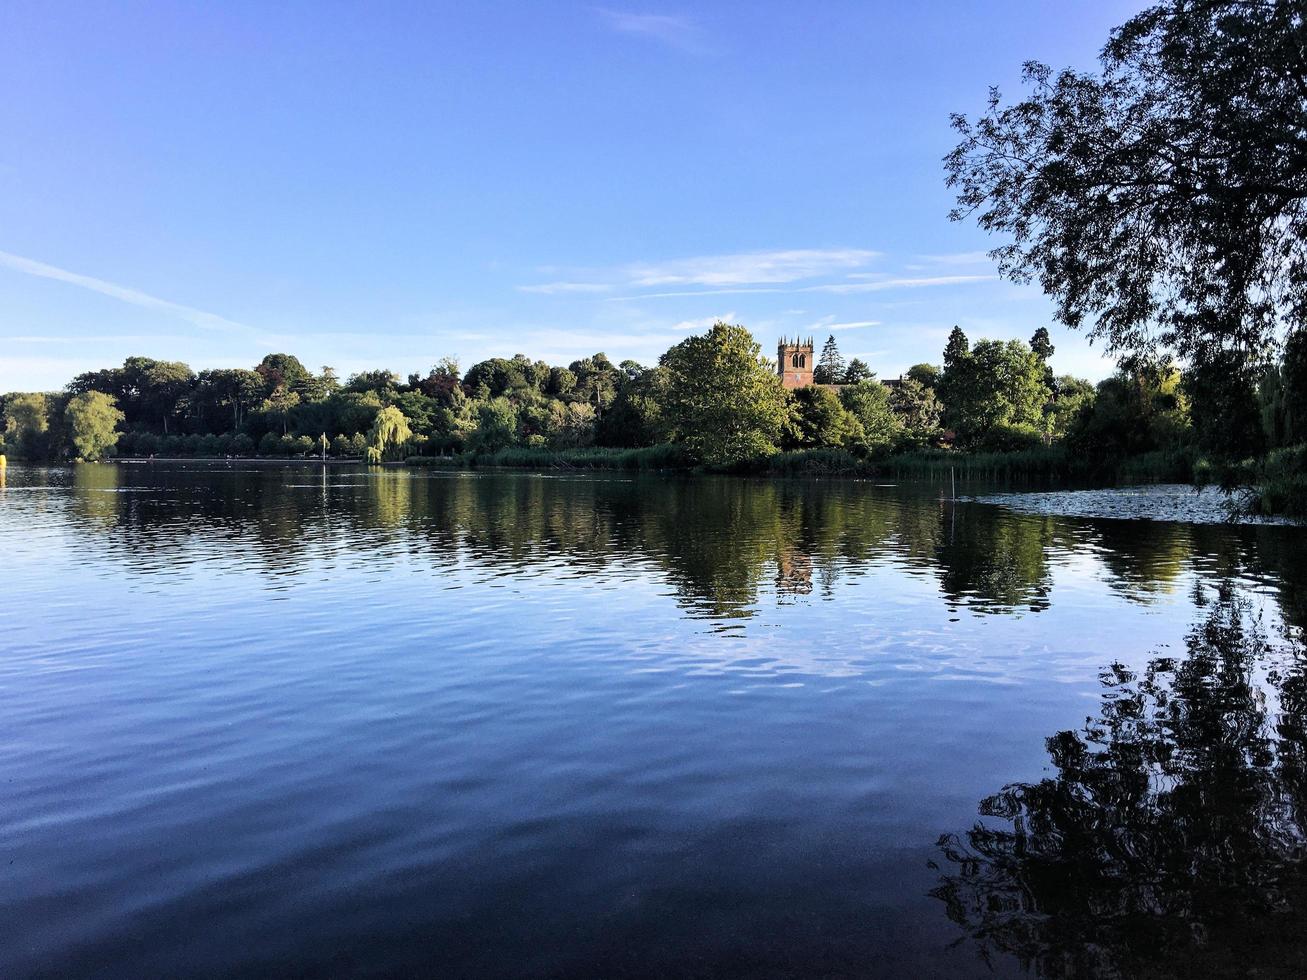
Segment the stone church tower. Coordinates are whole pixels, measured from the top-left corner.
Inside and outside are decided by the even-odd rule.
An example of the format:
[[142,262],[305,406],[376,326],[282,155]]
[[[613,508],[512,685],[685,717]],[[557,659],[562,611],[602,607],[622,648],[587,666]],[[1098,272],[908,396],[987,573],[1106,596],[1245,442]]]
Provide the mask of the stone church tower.
[[795,389],[813,384],[814,356],[814,345],[812,337],[805,340],[797,338],[792,341],[782,338],[778,344],[778,356],[777,363],[778,373],[786,389]]

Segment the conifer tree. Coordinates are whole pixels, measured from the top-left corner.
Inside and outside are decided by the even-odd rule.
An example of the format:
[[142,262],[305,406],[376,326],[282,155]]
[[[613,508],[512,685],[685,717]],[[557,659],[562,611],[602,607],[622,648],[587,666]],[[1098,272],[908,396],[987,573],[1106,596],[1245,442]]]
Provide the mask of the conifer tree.
[[814,370],[813,383],[822,384],[837,384],[842,383],[846,372],[846,366],[843,358],[840,354],[833,334],[828,336],[817,364]]

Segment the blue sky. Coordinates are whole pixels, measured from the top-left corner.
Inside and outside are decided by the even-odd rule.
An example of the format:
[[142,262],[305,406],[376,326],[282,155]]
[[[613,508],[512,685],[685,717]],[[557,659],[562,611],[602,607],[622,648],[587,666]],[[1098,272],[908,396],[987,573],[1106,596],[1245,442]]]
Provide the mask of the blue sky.
[[[670,344],[720,317],[749,326],[770,354],[780,334],[836,335],[843,351],[891,377],[918,360],[938,361],[948,329],[957,322],[972,336],[1028,338],[1052,309],[1038,289],[997,281],[979,230],[950,222],[940,159],[952,144],[947,113],[980,109],[990,83],[1014,94],[1023,59],[1089,68],[1109,30],[1139,8],[1139,2],[1064,2],[562,3],[52,3],[12,0],[0,6],[0,364],[0,391],[59,388],[75,373],[139,354],[205,366],[252,365],[273,349],[346,373],[376,367],[422,372],[445,354],[463,362],[520,352],[557,363],[597,351],[651,363]],[[1081,337],[1054,326],[1055,368],[1098,379],[1110,366]]]

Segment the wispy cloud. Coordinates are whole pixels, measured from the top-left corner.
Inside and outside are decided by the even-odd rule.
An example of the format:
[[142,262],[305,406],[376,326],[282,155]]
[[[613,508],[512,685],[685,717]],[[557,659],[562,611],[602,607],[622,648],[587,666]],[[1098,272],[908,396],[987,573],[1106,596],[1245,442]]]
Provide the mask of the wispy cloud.
[[826,324],[823,328],[832,331],[841,331],[858,329],[880,325],[882,321],[872,320]]
[[73,335],[60,336],[52,335],[39,335],[0,336],[0,342],[48,345],[78,345],[84,347],[91,341],[97,344],[112,343],[127,343],[156,342],[160,340],[180,340],[184,338],[153,334],[115,335],[97,334],[92,337]]
[[695,297],[734,295],[765,294],[788,292],[792,290],[782,287],[736,287],[734,288],[677,290],[642,293],[609,297],[609,302],[623,302],[653,299]]
[[904,271],[915,272],[961,269],[983,265],[993,268],[995,264],[988,252],[982,251],[941,254],[924,254],[916,256],[914,261],[903,265]]
[[555,282],[527,285],[523,285],[516,287],[519,292],[547,295],[574,294],[590,294],[610,291],[614,286],[603,283],[559,281]]
[[861,249],[794,249],[697,257],[658,263],[641,263],[627,267],[630,285],[645,287],[696,285],[717,287],[759,284],[788,283],[825,276],[863,267],[876,258],[878,253]]
[[807,287],[801,291],[821,292],[839,294],[874,292],[896,289],[906,289],[965,284],[998,279],[997,275],[948,275],[942,276],[907,277],[878,279],[867,281],[847,282],[823,284]]
[[674,15],[620,11],[599,8],[595,11],[611,30],[619,33],[647,38],[683,52],[699,54],[708,51],[700,26],[688,17]]
[[665,287],[683,287],[687,289],[640,294],[649,297],[777,291],[778,286],[840,275],[849,275],[868,266],[880,253],[864,249],[836,248],[773,250],[700,256],[671,260],[633,263],[607,270],[574,271],[569,279],[519,286],[519,291],[546,295],[600,293],[616,289],[643,290]]
[[826,315],[803,328],[805,332],[817,334],[829,331],[841,331],[858,329],[881,325],[882,321],[877,320],[841,321],[834,315]]
[[732,311],[716,315],[689,319],[678,322],[671,327],[672,331],[685,332],[707,330],[719,322],[734,323],[737,317],[736,312]]
[[172,315],[203,329],[250,332],[252,328],[215,314],[153,296],[141,291],[6,252],[0,251],[0,266],[29,275],[63,282],[106,295],[134,305]]
[[938,265],[964,265],[987,264],[994,263],[987,251],[972,251],[968,252],[943,254],[930,254],[918,256],[919,260]]

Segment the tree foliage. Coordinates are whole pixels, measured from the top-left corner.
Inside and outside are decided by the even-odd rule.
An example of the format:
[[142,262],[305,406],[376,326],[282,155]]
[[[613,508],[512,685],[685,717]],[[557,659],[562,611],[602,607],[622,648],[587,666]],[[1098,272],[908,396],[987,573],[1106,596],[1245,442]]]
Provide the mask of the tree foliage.
[[368,445],[367,451],[368,461],[372,463],[379,463],[396,455],[412,436],[408,421],[400,410],[392,406],[387,406],[377,413],[367,437]]
[[874,380],[864,380],[844,386],[839,393],[839,398],[844,407],[858,422],[862,431],[863,444],[871,451],[880,451],[891,447],[899,441],[904,427],[903,421],[891,406],[891,393],[887,387]]
[[940,380],[940,392],[944,406],[944,421],[963,446],[982,447],[1000,434],[1014,428],[1037,433],[1050,392],[1044,381],[1045,366],[1024,342],[981,340],[972,348],[960,330],[955,328],[945,353],[945,368]]
[[850,360],[842,378],[842,384],[852,385],[861,382],[874,380],[876,376],[874,372],[867,363],[856,357]]
[[784,389],[769,361],[761,357],[761,347],[744,327],[718,322],[706,333],[683,340],[664,354],[659,362],[666,372],[666,396],[665,413],[672,436],[683,443],[696,459],[712,464],[730,464],[774,453],[787,413]]
[[50,422],[50,398],[42,393],[11,393],[4,398],[3,428],[6,450],[26,459],[35,460],[46,458],[51,455]]
[[902,438],[906,444],[920,446],[935,442],[939,438],[943,407],[936,394],[934,388],[923,385],[916,377],[909,376],[902,379],[890,394],[890,405],[902,426]]
[[1031,61],[1025,68],[1028,96],[1010,106],[992,89],[987,110],[977,120],[953,117],[961,141],[945,159],[949,185],[958,192],[954,219],[974,217],[982,228],[1007,239],[994,253],[1003,274],[1017,281],[1036,280],[1055,301],[1058,320],[1104,342],[1109,352],[1141,357],[1171,352],[1217,380],[1218,365],[1233,366],[1231,385],[1247,387],[1249,368],[1268,359],[1278,331],[1307,321],[1307,26],[1299,0],[1167,0],[1143,11],[1116,30],[1103,50],[1099,74],[1059,71]]
[[847,409],[838,395],[828,388],[811,385],[789,392],[790,411],[784,438],[786,449],[831,447],[851,449],[862,446],[865,440],[864,428],[858,417]]
[[814,368],[813,377],[814,384],[844,384],[847,369],[845,362],[839,351],[835,337],[831,334],[824,343],[822,351]]
[[93,390],[71,397],[64,409],[64,418],[73,452],[78,459],[96,462],[112,451],[119,438],[118,426],[124,421],[125,415],[119,410],[113,397],[102,392]]

